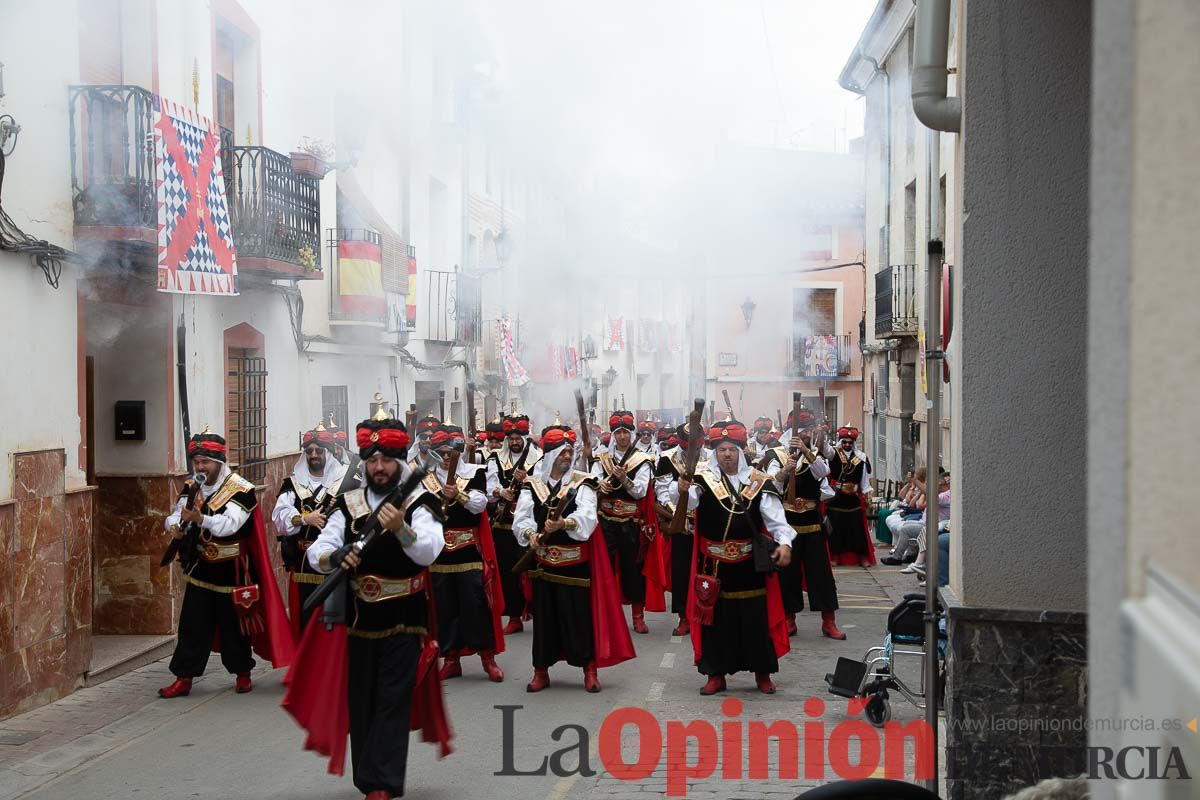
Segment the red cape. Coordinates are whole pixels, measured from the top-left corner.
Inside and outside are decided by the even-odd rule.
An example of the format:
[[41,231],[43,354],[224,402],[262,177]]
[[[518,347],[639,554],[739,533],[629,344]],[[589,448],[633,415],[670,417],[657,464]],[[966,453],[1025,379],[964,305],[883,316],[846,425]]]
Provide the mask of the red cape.
[[[867,498],[861,492],[856,495],[859,502],[861,518],[861,529],[867,545],[867,560],[872,566],[877,563],[874,546],[869,528],[866,509],[867,505]],[[850,566],[859,566],[862,556],[852,552],[831,553],[831,563],[835,565]]]
[[[272,663],[275,668],[287,667],[293,662],[295,643],[292,627],[285,610],[272,563],[267,550],[265,531],[259,508],[255,506],[251,513],[254,529],[252,535],[246,542],[252,573],[259,586],[259,593],[264,622],[264,630],[251,636],[251,648],[259,657]],[[212,651],[219,652],[219,634],[214,634]]]
[[[477,539],[483,565],[483,584],[492,618],[495,647],[494,654],[504,653],[506,647],[503,632],[502,618],[505,607],[503,591],[490,523],[486,512],[480,515]],[[455,655],[473,655],[474,651],[463,649]]]
[[666,612],[665,591],[669,588],[670,578],[670,557],[668,547],[663,534],[659,527],[653,492],[649,491],[639,502],[639,510],[643,524],[653,530],[653,539],[648,546],[642,572],[646,582],[645,609],[654,612]]
[[[335,625],[327,631],[319,613],[314,613],[302,639],[293,665],[282,681],[287,688],[281,705],[307,733],[304,748],[328,757],[328,772],[337,775],[344,775],[345,757],[350,726],[347,687],[348,675],[347,631],[345,625]],[[439,757],[443,758],[453,752],[450,743],[453,735],[445,708],[437,661],[438,649],[435,636],[427,636],[424,641],[414,686],[410,729],[421,731],[422,741],[439,744]],[[431,632],[434,628],[432,592],[427,579],[427,599],[431,613]]]
[[[766,575],[766,594],[769,630],[777,659],[790,651],[790,644],[787,628],[787,620],[782,600],[777,572],[772,572]],[[693,590],[688,596],[687,615],[690,625],[690,634],[694,652],[694,664],[698,664],[702,655],[702,640],[698,609],[696,605],[696,594]],[[697,568],[700,534],[698,519],[696,531],[693,537],[693,552],[690,573],[690,581],[694,584]],[[763,528],[761,535],[768,536],[767,531]]]
[[592,536],[584,545],[591,565],[591,594],[595,660],[598,667],[603,668],[615,665],[636,656],[628,627],[623,612],[620,592],[613,575],[607,552],[602,546],[598,548],[591,546],[600,528],[598,524]]

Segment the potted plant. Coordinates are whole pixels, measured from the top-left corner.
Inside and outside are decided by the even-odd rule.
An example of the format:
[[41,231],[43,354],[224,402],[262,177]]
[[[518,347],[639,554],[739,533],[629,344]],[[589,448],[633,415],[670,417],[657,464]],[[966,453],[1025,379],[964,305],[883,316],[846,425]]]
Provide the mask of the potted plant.
[[330,168],[334,152],[334,148],[318,139],[311,140],[304,136],[300,142],[298,149],[291,152],[290,157],[293,170],[298,174],[320,180],[326,175]]

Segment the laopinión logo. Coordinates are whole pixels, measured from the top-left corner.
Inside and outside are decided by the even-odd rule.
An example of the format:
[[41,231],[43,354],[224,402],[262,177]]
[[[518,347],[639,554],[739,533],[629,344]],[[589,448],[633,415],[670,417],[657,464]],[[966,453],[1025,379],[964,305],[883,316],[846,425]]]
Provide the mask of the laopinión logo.
[[[721,780],[799,780],[802,754],[804,780],[825,780],[827,763],[837,779],[856,780],[877,775],[882,764],[884,778],[905,779],[906,744],[910,742],[915,759],[913,780],[928,780],[932,775],[931,732],[924,720],[886,723],[882,731],[861,719],[843,720],[828,731],[822,718],[826,708],[824,701],[813,696],[803,703],[804,720],[799,724],[785,718],[771,722],[741,719],[745,703],[729,697],[719,705],[724,718],[715,723],[706,719],[661,721],[645,708],[620,706],[607,714],[600,725],[597,752],[602,769],[617,779],[633,782],[649,778],[665,761],[667,797],[686,797],[688,782],[710,778],[719,771]],[[522,705],[496,705],[502,716],[502,766],[495,776],[595,776],[589,730],[578,724],[561,725],[550,733],[552,741],[563,745],[544,756],[539,764],[515,764],[516,716]],[[637,758],[626,762],[621,739],[628,728],[635,734]],[[853,717],[860,713],[865,701],[851,700],[848,713]],[[773,775],[769,760],[773,749],[779,756]],[[852,757],[852,742],[857,742],[857,758]]]

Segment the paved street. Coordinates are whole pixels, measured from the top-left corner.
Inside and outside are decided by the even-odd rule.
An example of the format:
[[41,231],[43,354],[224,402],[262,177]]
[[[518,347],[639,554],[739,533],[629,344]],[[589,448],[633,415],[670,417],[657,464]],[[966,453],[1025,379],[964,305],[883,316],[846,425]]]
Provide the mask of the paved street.
[[[664,731],[668,720],[723,720],[721,700],[732,696],[746,703],[741,721],[788,719],[803,724],[802,702],[813,695],[828,701],[823,718],[827,733],[846,717],[846,703],[826,693],[823,679],[839,654],[858,659],[866,648],[879,643],[887,612],[901,592],[915,590],[915,582],[894,568],[839,568],[840,621],[850,638],[838,643],[819,636],[819,616],[805,613],[777,680],[780,692],[772,698],[755,692],[751,675],[734,676],[727,695],[703,699],[698,693],[702,680],[691,665],[691,643],[670,636],[671,615],[650,615],[651,634],[635,637],[637,661],[599,673],[605,691],[596,696],[583,692],[579,671],[561,667],[551,671],[552,687],[539,695],[528,695],[530,630],[510,638],[509,650],[498,659],[507,676],[500,686],[486,682],[477,661],[465,662],[465,676],[446,684],[456,752],[439,763],[433,747],[412,739],[407,796],[430,799],[495,797],[498,792],[521,798],[646,797],[666,789],[665,757],[651,777],[625,782],[605,773],[596,754],[602,717],[619,706],[643,707],[655,715]],[[253,694],[235,695],[216,658],[189,697],[168,702],[155,698],[154,689],[170,681],[164,660],[0,724],[0,800],[67,798],[359,798],[349,779],[326,775],[323,760],[302,751],[300,731],[279,707],[282,671],[259,670]],[[550,733],[560,725],[577,724],[589,731],[592,776],[494,776],[503,769],[503,716],[497,705],[515,705],[513,765],[517,771],[532,771],[551,753],[576,743],[574,732],[555,743]],[[689,785],[688,798],[791,797],[812,782],[779,782],[771,755],[773,781],[707,780]],[[894,720],[917,720],[921,713],[898,699],[894,704]],[[569,770],[578,761],[574,752],[563,759]],[[626,747],[626,759],[632,763],[637,753]],[[623,741],[629,746],[633,727],[628,727]],[[858,747],[851,741],[852,761],[856,763]]]

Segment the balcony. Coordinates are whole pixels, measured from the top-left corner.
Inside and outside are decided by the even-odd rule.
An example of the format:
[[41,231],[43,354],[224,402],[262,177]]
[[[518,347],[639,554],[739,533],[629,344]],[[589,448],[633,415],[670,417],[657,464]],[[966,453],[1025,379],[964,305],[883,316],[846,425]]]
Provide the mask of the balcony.
[[481,296],[481,279],[456,272],[425,270],[426,295],[424,307],[428,314],[426,336],[428,340],[467,346],[480,345],[482,338]]
[[232,133],[222,129],[222,161],[240,274],[260,274],[267,278],[322,279],[319,255],[320,241],[319,179],[295,173],[288,156],[262,146],[232,146]]
[[[69,87],[69,136],[73,209],[77,239],[110,242],[136,247],[142,255],[152,255],[158,242],[154,128],[157,114],[154,95],[141,87],[128,85],[94,85]],[[234,147],[232,132],[221,129],[221,153],[224,178],[240,272],[273,278],[320,279],[319,259],[320,235],[319,181],[293,172],[289,157],[264,147]]]
[[788,371],[789,377],[818,380],[838,379],[850,375],[853,355],[850,335],[815,335],[794,338],[792,344],[792,356]]
[[917,335],[919,324],[917,309],[917,265],[908,264],[888,266],[876,273],[875,335],[882,338]]
[[154,120],[154,98],[150,92],[138,86],[124,85],[96,85],[69,87],[69,137],[73,207],[77,239],[120,241],[152,248],[157,244],[157,210],[153,132]]

